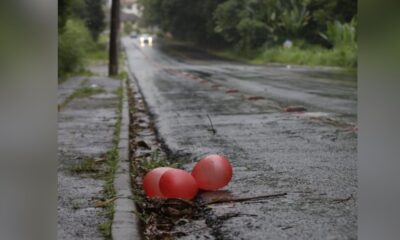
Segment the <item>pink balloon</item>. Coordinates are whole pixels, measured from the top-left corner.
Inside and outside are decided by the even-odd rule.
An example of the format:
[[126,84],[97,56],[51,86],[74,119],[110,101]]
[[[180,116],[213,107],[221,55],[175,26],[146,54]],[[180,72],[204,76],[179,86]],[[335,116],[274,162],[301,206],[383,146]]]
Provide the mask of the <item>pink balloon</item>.
[[198,187],[196,181],[191,174],[185,171],[178,169],[167,170],[160,178],[159,187],[163,195],[168,198],[177,198],[189,200],[195,197],[198,191]]
[[225,186],[229,183],[232,177],[233,172],[232,167],[228,159],[223,156],[214,154],[213,155],[209,155],[201,159],[195,166],[192,172],[192,176],[195,178],[199,188],[205,190],[216,190]]
[[143,180],[143,184],[144,190],[147,196],[150,197],[154,197],[165,198],[161,192],[159,188],[159,181],[162,175],[168,170],[172,169],[174,168],[166,167],[160,167],[152,170],[146,174]]

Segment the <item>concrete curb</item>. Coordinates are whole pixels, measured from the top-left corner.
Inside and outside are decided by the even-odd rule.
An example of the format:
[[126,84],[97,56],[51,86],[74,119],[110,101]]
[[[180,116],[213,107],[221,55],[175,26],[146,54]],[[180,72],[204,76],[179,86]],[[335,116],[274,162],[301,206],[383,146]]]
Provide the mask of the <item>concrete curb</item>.
[[141,236],[139,226],[139,220],[135,214],[137,211],[133,198],[131,187],[129,153],[129,108],[127,96],[127,90],[126,81],[123,81],[123,89],[121,129],[120,132],[118,150],[119,148],[119,159],[114,179],[114,187],[117,198],[114,203],[114,215],[112,225],[112,240],[126,240],[141,239]]

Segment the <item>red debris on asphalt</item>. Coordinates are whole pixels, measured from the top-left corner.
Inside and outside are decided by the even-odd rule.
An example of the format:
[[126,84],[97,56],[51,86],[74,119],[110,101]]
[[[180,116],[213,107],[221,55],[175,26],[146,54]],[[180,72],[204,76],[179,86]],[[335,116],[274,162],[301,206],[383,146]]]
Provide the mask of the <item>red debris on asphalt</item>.
[[240,91],[236,89],[230,89],[224,92],[227,93],[237,93]]
[[284,109],[285,112],[304,112],[308,110],[304,107],[300,106],[290,106]]
[[253,101],[265,99],[264,97],[258,96],[249,96],[251,97],[247,97],[247,100]]

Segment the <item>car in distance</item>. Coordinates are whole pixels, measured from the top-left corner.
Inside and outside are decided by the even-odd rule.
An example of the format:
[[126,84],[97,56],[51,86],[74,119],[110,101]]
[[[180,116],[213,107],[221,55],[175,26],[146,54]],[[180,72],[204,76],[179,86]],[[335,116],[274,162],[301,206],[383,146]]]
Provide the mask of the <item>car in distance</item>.
[[152,45],[153,41],[153,37],[149,35],[145,34],[143,35],[141,35],[139,39],[141,44],[146,44],[146,43],[150,45]]

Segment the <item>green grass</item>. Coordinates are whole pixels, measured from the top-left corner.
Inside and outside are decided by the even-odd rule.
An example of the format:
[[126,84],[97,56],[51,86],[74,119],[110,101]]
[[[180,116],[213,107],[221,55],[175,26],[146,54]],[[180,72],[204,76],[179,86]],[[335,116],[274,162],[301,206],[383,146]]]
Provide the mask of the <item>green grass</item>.
[[144,171],[147,172],[155,168],[162,167],[166,167],[181,168],[182,166],[182,164],[180,162],[176,161],[171,161],[166,155],[162,154],[161,154],[159,150],[156,150],[152,152],[151,157],[147,159],[143,159],[141,163],[141,166]]
[[313,66],[335,66],[350,69],[355,69],[357,66],[357,53],[356,49],[349,47],[340,47],[331,49],[327,49],[320,47],[307,47],[303,48],[295,47],[288,49],[281,47],[274,47],[261,50],[255,51],[247,56],[235,52],[231,50],[212,52],[217,55],[225,58],[237,60],[255,64],[277,63],[288,64],[308,65]]
[[128,79],[128,73],[125,71],[120,71],[117,77],[117,79],[121,80],[125,80]]
[[95,159],[84,159],[84,160],[79,163],[80,164],[73,165],[69,167],[69,171],[70,171],[77,174],[86,173],[96,173],[99,171],[94,160]]
[[108,221],[107,221],[103,223],[98,225],[98,229],[103,235],[106,239],[111,239],[111,237],[112,221],[110,220]]
[[60,84],[68,79],[72,77],[79,76],[85,76],[87,77],[94,76],[94,73],[89,70],[83,68],[78,71],[67,73],[62,74],[58,79],[58,83]]
[[104,33],[102,33],[99,37],[97,41],[98,42],[94,42],[93,46],[89,49],[85,58],[89,63],[89,64],[93,63],[104,62],[108,61],[108,43],[109,35]]
[[82,82],[81,87],[77,89],[62,102],[58,107],[59,111],[60,110],[66,106],[73,100],[76,98],[83,98],[102,93],[106,92],[105,91],[105,89],[101,87],[94,87],[96,88],[84,86],[88,81],[86,80]]
[[287,49],[279,47],[275,48],[267,49],[254,59],[251,62],[259,64],[260,63],[272,62],[281,63],[287,63],[305,65],[317,65],[336,66],[348,68],[352,68],[356,67],[357,61],[357,54],[355,49],[347,48],[343,47],[341,48],[327,49],[315,47],[304,49],[299,48],[295,47]]
[[[104,190],[104,196],[106,199],[110,199],[116,196],[116,193],[113,184],[119,156],[118,148],[120,131],[121,131],[122,111],[123,88],[119,87],[115,92],[119,100],[119,104],[117,110],[117,120],[114,126],[113,141],[113,148],[107,152],[106,157],[106,161],[107,169],[106,173],[104,177],[105,181]],[[108,220],[98,225],[98,229],[103,235],[107,239],[111,239],[111,233],[112,221],[114,213],[114,204],[110,204],[105,207],[104,215]]]

